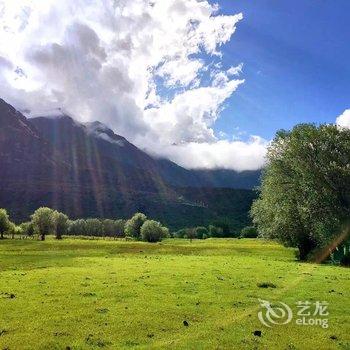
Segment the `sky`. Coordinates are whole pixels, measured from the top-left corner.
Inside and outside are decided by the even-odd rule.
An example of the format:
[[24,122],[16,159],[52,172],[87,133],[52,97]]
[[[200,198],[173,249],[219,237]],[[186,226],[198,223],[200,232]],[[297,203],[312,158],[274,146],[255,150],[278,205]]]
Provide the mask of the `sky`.
[[282,128],[289,129],[300,122],[337,123],[344,127],[350,127],[349,77],[350,33],[347,22],[350,5],[348,0],[221,0],[217,2],[202,0],[0,0],[0,96],[29,117],[41,115],[58,115],[63,112],[82,122],[99,120],[136,145],[156,157],[166,157],[187,168],[221,168],[239,170],[257,170],[264,165],[266,150],[276,131]]
[[304,122],[325,123],[333,123],[336,117],[349,107],[350,87],[350,28],[349,24],[350,0],[295,0],[291,1],[263,0],[254,1],[236,0],[226,0],[220,2],[223,13],[242,12],[245,17],[238,26],[235,35],[223,50],[225,61],[244,62],[243,75],[245,82],[231,99],[228,106],[216,126],[217,130],[224,130],[228,133],[232,132],[232,125],[249,134],[256,134],[270,140],[278,128],[291,129],[295,124]]

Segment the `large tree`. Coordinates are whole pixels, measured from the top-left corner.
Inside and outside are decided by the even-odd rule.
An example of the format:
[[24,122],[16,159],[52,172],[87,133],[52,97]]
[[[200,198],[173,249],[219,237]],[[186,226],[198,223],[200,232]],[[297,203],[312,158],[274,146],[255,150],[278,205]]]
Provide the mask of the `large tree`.
[[68,232],[68,223],[69,219],[68,216],[63,213],[57,211],[54,213],[54,217],[56,228],[56,239],[62,239],[62,236],[67,234]]
[[292,131],[279,131],[269,147],[267,155],[267,165],[263,175],[260,196],[253,205],[252,210],[253,221],[257,226],[261,236],[278,239],[287,245],[299,247],[300,259],[305,260],[315,248],[322,248],[338,237],[344,228],[350,215],[350,130],[331,125],[324,125],[318,126],[307,124],[297,125]]
[[138,239],[142,238],[141,237],[141,228],[147,219],[146,215],[142,213],[135,213],[133,217],[126,222],[125,227],[125,232],[126,236],[132,237]]
[[40,207],[42,208],[37,209],[31,217],[33,226],[34,226],[36,232],[38,233],[41,240],[45,240],[45,236],[49,234],[56,234],[56,212],[53,210],[49,208],[45,207]]
[[143,240],[152,243],[158,242],[162,240],[164,238],[168,236],[168,230],[167,228],[162,226],[159,222],[152,220],[148,220],[146,221],[145,221],[141,228],[141,236]]

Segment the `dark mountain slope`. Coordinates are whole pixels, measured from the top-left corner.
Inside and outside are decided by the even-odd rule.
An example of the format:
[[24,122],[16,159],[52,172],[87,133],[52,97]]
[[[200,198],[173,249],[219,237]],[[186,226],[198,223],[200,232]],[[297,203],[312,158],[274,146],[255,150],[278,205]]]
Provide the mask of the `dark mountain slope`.
[[[187,226],[206,225],[220,219],[224,218],[230,223],[232,228],[237,228],[248,222],[247,208],[252,199],[252,192],[210,188],[212,179],[208,181],[199,174],[182,168],[169,161],[160,161],[151,157],[99,122],[84,124],[79,123],[65,115],[54,118],[41,117],[29,120],[1,99],[0,104],[0,206],[9,209],[11,216],[18,221],[26,219],[39,206],[48,206],[64,211],[72,218],[85,217],[127,218],[137,211],[142,211],[151,217],[162,221],[175,229]],[[169,185],[174,185],[187,188],[179,188]],[[208,188],[197,188],[204,185]]]

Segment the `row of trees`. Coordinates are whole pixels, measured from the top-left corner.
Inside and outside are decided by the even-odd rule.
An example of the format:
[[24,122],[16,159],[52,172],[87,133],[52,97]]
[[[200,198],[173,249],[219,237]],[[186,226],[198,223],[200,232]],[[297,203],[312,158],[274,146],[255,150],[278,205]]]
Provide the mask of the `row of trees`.
[[[64,235],[104,237],[120,238],[129,237],[138,240],[144,240],[150,242],[156,242],[166,237],[184,238],[191,239],[206,239],[210,237],[222,238],[227,237],[227,232],[221,227],[216,226],[188,228],[182,229],[174,233],[170,234],[168,229],[155,220],[149,220],[143,213],[137,213],[129,220],[96,219],[96,218],[69,220],[68,216],[63,213],[47,208],[38,208],[31,217],[31,221],[23,223],[18,226],[11,222],[5,209],[0,209],[0,237],[3,238],[5,234],[13,237],[20,235],[24,237],[32,237],[37,234],[41,240],[45,240],[46,235],[54,235],[59,240]],[[257,236],[256,228],[252,227],[248,227],[242,230],[240,237],[244,237],[253,238]]]
[[72,235],[95,236],[112,237],[116,238],[129,237],[138,240],[142,240],[150,242],[157,242],[169,236],[169,230],[158,222],[153,220],[149,220],[143,213],[136,213],[130,220],[92,219],[87,219],[69,220],[68,216],[63,213],[44,207],[36,210],[31,217],[31,221],[23,223],[17,226],[11,221],[5,209],[0,209],[0,238],[3,239],[5,234],[13,237],[20,235],[27,237],[32,237],[37,234],[40,240],[45,240],[46,235],[53,235],[58,239],[62,239],[63,235]]
[[[228,237],[222,227],[218,227],[213,225],[209,225],[209,227],[201,227],[203,226],[192,228],[188,228],[182,229],[174,233],[173,236],[176,238],[199,239],[206,239],[211,237],[216,238],[223,238]],[[247,226],[241,230],[241,233],[235,237],[244,238],[258,238],[258,233],[257,229],[253,226]]]
[[208,228],[203,226],[191,228],[185,228],[178,231],[173,234],[173,237],[177,238],[196,239],[206,239],[212,237],[223,238],[224,236],[223,228],[211,225]]

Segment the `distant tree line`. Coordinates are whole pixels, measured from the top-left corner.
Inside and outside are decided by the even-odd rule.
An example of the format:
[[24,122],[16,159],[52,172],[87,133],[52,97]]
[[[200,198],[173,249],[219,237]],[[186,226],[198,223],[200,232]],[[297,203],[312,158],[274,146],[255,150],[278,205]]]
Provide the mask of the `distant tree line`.
[[[176,231],[171,235],[175,238],[184,238],[192,240],[193,239],[221,238],[232,238],[232,234],[230,232],[228,233],[220,226],[209,225],[208,227],[201,226],[193,228],[186,228]],[[240,234],[236,235],[235,238],[258,238],[258,232],[256,227],[252,226],[247,226],[241,230]]]
[[141,240],[149,242],[157,242],[169,236],[169,230],[159,222],[148,219],[143,213],[136,213],[133,217],[128,220],[119,219],[117,220],[91,218],[87,219],[69,220],[68,216],[58,211],[45,207],[43,207],[36,210],[31,216],[31,221],[23,223],[18,226],[11,222],[8,214],[5,209],[0,209],[0,239],[3,239],[5,235],[9,236],[13,238],[18,236],[24,238],[37,236],[40,240],[44,241],[47,235],[54,235],[56,239],[61,240],[64,235],[105,237],[120,238],[128,237],[137,240]]

